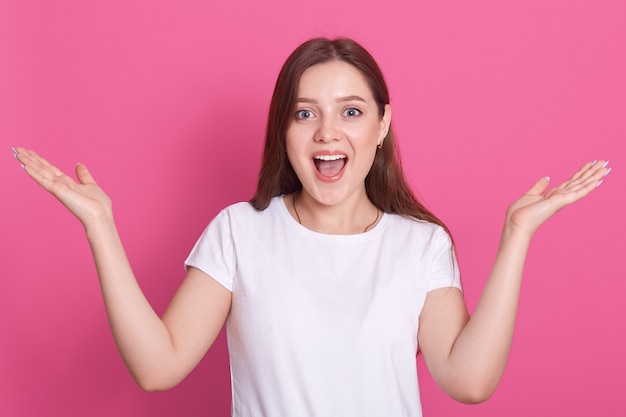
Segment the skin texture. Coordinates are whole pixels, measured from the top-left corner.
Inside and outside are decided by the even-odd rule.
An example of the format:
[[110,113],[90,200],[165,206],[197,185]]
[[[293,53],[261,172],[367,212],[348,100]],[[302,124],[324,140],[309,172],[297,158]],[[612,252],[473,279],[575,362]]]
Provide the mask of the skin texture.
[[77,182],[46,161],[34,152],[21,148],[16,148],[16,157],[22,164],[27,174],[64,204],[83,224],[93,254],[108,317],[115,341],[123,359],[138,385],[149,391],[165,390],[178,384],[196,365],[214,341],[223,325],[230,309],[231,293],[198,269],[190,268],[184,280],[162,318],[155,313],[139,287],[125,253],[114,223],[110,199],[97,184],[85,166],[79,163],[76,168]]
[[[314,66],[305,71],[300,81],[295,114],[286,136],[286,147],[289,160],[303,186],[302,192],[297,196],[298,214],[304,225],[316,231],[331,234],[350,234],[362,232],[376,217],[377,210],[367,197],[363,181],[372,166],[377,147],[388,132],[391,120],[391,107],[386,105],[384,117],[380,118],[378,108],[370,89],[361,73],[349,64],[337,61]],[[313,156],[318,153],[346,155],[347,162],[340,179],[331,181],[320,180],[313,162]]]
[[602,182],[602,178],[609,172],[604,161],[587,163],[567,181],[547,192],[548,178],[542,178],[526,193],[508,208],[499,246],[491,272],[473,316],[469,317],[460,292],[455,289],[440,289],[428,293],[420,319],[418,339],[428,367],[435,380],[450,396],[462,402],[477,403],[487,400],[495,390],[504,370],[511,346],[519,298],[524,262],[532,236],[539,226],[564,207],[586,196]]
[[[190,372],[213,343],[230,310],[231,293],[201,271],[191,268],[162,318],[155,313],[138,286],[118,235],[109,198],[82,163],[76,167],[76,181],[30,150],[18,147],[14,152],[27,174],[38,184],[51,193],[79,219],[84,227],[95,261],[106,309],[115,341],[128,368],[139,385],[146,390],[163,390],[174,386]],[[510,351],[525,257],[532,236],[539,226],[564,207],[585,197],[595,189],[609,171],[604,161],[586,164],[567,181],[548,191],[549,179],[542,178],[508,208],[499,247],[492,270],[476,310],[470,319],[460,290],[440,289],[428,293],[420,318],[419,337],[420,347],[430,371],[443,390],[457,400],[469,403],[484,401],[493,393],[501,377]],[[303,190],[294,197],[298,210],[297,217],[292,204],[287,204],[295,218],[299,217],[304,226],[321,233],[344,234],[360,233],[376,218],[377,210],[365,193],[364,180],[374,157],[377,145],[385,136],[391,122],[391,109],[387,105],[383,118],[376,112],[371,92],[360,73],[348,64],[332,62],[311,67],[301,78],[298,107],[287,133],[287,150],[289,159],[303,185]],[[330,181],[322,180],[316,175],[312,157],[316,152],[341,153],[347,156],[348,161],[340,178]]]

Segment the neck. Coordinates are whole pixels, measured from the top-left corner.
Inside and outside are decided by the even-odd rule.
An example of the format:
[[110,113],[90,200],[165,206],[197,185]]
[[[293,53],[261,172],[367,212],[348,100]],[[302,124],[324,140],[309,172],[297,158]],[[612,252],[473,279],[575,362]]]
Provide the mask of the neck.
[[377,223],[382,215],[381,211],[373,205],[366,195],[332,206],[321,204],[305,192],[299,192],[284,197],[287,207],[294,219],[307,228],[320,233],[346,235],[363,233],[373,228]]

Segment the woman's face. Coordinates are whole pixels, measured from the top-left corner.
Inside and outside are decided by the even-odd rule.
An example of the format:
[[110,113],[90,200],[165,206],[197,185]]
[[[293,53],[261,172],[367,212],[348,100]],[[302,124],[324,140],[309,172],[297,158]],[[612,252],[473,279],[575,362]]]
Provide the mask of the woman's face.
[[286,149],[289,160],[303,186],[303,192],[310,194],[315,200],[324,205],[334,205],[351,198],[359,198],[364,196],[364,181],[372,165],[378,144],[382,142],[388,131],[391,117],[391,110],[389,106],[385,106],[385,115],[381,118],[371,91],[361,72],[351,65],[340,61],[332,61],[327,63],[316,65],[306,70],[301,77],[296,99],[296,107],[286,134]]

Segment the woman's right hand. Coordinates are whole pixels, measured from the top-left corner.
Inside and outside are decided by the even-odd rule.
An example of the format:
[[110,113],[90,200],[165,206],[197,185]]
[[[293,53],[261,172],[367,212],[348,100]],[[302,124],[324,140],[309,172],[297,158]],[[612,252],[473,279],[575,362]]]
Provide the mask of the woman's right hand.
[[113,221],[110,199],[96,183],[85,166],[79,163],[76,168],[77,182],[34,152],[23,148],[14,149],[16,157],[30,177],[52,194],[84,224],[93,255],[112,332],[119,350],[128,368],[139,385],[146,390],[161,390],[171,388],[180,382],[199,362],[218,335],[230,311],[231,301],[230,291],[198,269],[190,268],[184,281],[161,320],[146,298],[136,280]]
[[112,218],[112,204],[110,199],[102,189],[97,184],[85,166],[79,163],[76,167],[76,175],[78,182],[76,181],[33,151],[20,147],[12,149],[16,158],[21,164],[27,174],[42,187],[53,195],[80,220],[85,229],[91,224],[100,220]]

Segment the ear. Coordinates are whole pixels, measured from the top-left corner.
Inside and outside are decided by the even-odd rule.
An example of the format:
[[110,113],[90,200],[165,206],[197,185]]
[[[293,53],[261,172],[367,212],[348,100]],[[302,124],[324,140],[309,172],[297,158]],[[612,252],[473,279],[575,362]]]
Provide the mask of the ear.
[[378,143],[379,146],[381,146],[388,133],[390,128],[392,115],[391,106],[387,104],[384,109],[384,114],[380,121],[380,133]]

